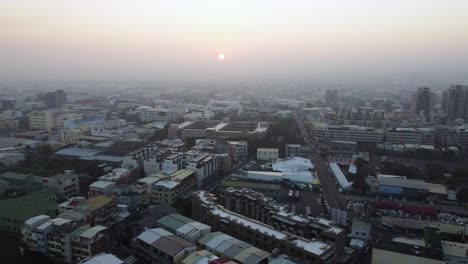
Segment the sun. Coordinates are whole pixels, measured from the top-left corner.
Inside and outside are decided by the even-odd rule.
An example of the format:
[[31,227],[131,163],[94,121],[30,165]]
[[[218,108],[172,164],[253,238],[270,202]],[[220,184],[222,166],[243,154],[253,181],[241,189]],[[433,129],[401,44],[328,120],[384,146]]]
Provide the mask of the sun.
[[218,56],[218,59],[221,61],[225,59],[225,55],[222,53],[221,52]]

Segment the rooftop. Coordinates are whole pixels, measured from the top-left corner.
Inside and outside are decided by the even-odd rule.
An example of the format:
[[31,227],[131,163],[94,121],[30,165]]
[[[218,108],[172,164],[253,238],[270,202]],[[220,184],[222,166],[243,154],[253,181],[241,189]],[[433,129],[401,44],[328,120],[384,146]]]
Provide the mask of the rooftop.
[[92,209],[96,209],[101,207],[111,202],[112,200],[113,199],[102,195],[100,196],[91,197],[84,202],[92,208]]
[[89,258],[82,263],[84,264],[124,264],[124,262],[115,256],[111,254],[108,254],[103,253],[99,254]]

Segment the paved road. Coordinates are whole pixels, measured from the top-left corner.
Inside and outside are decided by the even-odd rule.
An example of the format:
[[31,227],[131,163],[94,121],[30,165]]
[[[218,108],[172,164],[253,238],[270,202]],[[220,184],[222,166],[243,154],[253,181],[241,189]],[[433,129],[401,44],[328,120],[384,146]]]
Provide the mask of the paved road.
[[334,183],[333,176],[329,171],[327,162],[316,153],[316,144],[312,136],[309,132],[305,124],[299,117],[296,113],[295,116],[296,122],[298,126],[306,144],[310,148],[310,152],[312,153],[311,159],[317,171],[318,177],[320,182],[323,189],[323,194],[326,200],[328,201],[330,208],[345,209],[346,207],[346,203],[345,199],[341,197],[338,191],[336,184]]
[[341,196],[338,191],[338,189],[333,179],[334,176],[328,171],[328,166],[326,162],[322,158],[318,156],[313,156],[313,160],[315,161],[315,166],[317,170],[320,183],[323,189],[323,194],[329,203],[330,208],[342,209],[342,210],[346,208],[346,202]]

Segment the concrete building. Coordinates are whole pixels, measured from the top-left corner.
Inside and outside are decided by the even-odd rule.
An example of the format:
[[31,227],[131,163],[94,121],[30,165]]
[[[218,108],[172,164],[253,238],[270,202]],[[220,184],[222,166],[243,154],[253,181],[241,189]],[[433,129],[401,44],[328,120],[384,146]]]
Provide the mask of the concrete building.
[[368,182],[373,193],[378,193],[384,195],[398,196],[414,198],[424,198],[428,196],[441,197],[447,197],[447,191],[446,186],[439,184],[434,184],[428,183],[422,180],[408,179],[404,176],[386,175],[378,174],[375,179],[368,179]]
[[44,102],[46,107],[49,108],[59,108],[63,105],[67,103],[67,94],[63,91],[65,90],[59,90],[52,92],[48,92],[38,97],[39,100]]
[[279,155],[279,150],[276,148],[257,148],[257,160],[262,161],[272,161],[278,159]]
[[468,244],[466,244],[448,241],[442,241],[442,248],[446,263],[449,264],[453,264],[468,263]]
[[301,146],[300,144],[286,144],[285,151],[286,158],[287,157],[296,157],[309,158],[310,156],[310,151],[309,147],[305,146]]
[[116,185],[123,184],[131,184],[135,182],[139,179],[139,173],[137,168],[130,166],[127,166],[123,167],[114,169],[110,172],[98,178],[99,180],[100,181],[115,182]]
[[430,114],[432,110],[435,95],[430,91],[430,88],[424,87],[420,87],[417,91],[413,93],[412,97],[411,112],[413,116],[423,115],[425,117],[426,121],[430,121]]
[[132,240],[132,254],[138,258],[141,263],[158,264],[180,264],[186,257],[197,249],[196,245],[183,239],[178,237],[170,232],[160,228],[153,228],[145,231]]
[[407,144],[428,145],[434,145],[435,139],[435,129],[431,128],[389,128],[386,132],[386,142],[394,144]]
[[[90,223],[97,222],[103,222],[116,212],[117,208],[117,201],[111,198],[102,195],[100,196],[91,197],[88,199],[78,196],[72,197],[62,204],[58,205],[59,217],[66,218],[65,214],[66,215],[70,215],[70,218],[74,220]],[[78,220],[73,216],[78,216],[79,218]]]
[[[214,232],[206,235],[201,239],[200,239],[198,243],[201,247],[206,249],[208,251],[218,255],[224,258],[236,261],[233,263],[249,263],[254,264],[263,263],[267,263],[268,259],[270,255],[269,253],[255,247],[250,244],[240,240],[228,235],[221,232]],[[222,263],[226,263],[223,260]]]
[[436,143],[442,146],[462,146],[467,147],[468,145],[468,125],[463,125],[461,126],[453,126],[455,127],[447,126],[440,126],[435,128],[436,130]]
[[187,169],[183,169],[176,172],[167,177],[163,175],[160,180],[153,183],[152,188],[149,199],[152,203],[173,205],[181,194],[185,193],[195,187],[197,183],[197,178],[196,173],[192,170]]
[[268,122],[250,122],[244,121],[230,122],[227,120],[220,121],[210,120],[198,120],[200,121],[187,122],[171,125],[169,132],[169,137],[172,138],[178,137],[183,139],[192,138],[206,138],[229,139],[252,138],[262,138],[268,130]]
[[208,104],[208,109],[216,113],[217,112],[227,113],[230,112],[237,112],[237,115],[240,115],[242,112],[242,108],[243,110],[241,103],[237,101],[216,100],[210,99],[209,103]]
[[109,244],[107,227],[97,225],[92,227],[88,224],[85,224],[67,219],[61,218],[49,219],[51,218],[41,215],[29,219],[25,222],[22,228],[22,239],[27,250],[36,251],[57,261],[61,261],[67,263],[76,263],[82,260],[109,250]]
[[49,177],[43,177],[42,179],[43,185],[43,189],[51,191],[57,194],[58,197],[63,199],[65,198],[69,198],[73,196],[79,195],[79,179],[77,174],[73,171],[65,171],[65,173],[56,175]]
[[197,188],[200,188],[204,184],[213,179],[216,175],[217,168],[217,164],[216,157],[208,154],[199,153],[192,156],[187,157],[187,161],[186,166],[187,169],[195,171],[195,174],[197,178]]
[[85,135],[84,131],[83,131],[79,129],[64,129],[60,130],[60,135],[61,141],[67,144],[74,144],[78,143],[81,137]]
[[19,127],[19,120],[15,118],[6,118],[0,117],[0,132],[16,131]]
[[29,123],[29,128],[31,129],[48,130],[46,131],[58,130],[64,128],[75,128],[73,127],[65,126],[66,122],[72,122],[77,120],[81,120],[84,116],[82,114],[75,111],[71,111],[59,109],[49,109],[47,110],[42,110],[30,112],[28,115]]
[[112,196],[113,189],[116,187],[116,183],[111,181],[96,181],[89,185],[88,197],[92,197],[97,196],[104,195],[108,197]]
[[336,226],[329,220],[322,218],[317,218],[299,215],[288,211],[287,206],[279,203],[273,199],[253,190],[229,188],[220,193],[219,198],[219,204],[228,210],[238,213],[242,215],[269,225],[273,227],[277,230],[290,233],[299,237],[303,237],[309,239],[318,239],[332,243],[335,247],[339,257],[343,252],[346,241],[346,233],[345,229]]
[[174,112],[172,110],[165,108],[158,108],[144,107],[140,107],[135,111],[137,111],[139,119],[142,122],[149,122],[156,121],[165,122],[169,122],[174,120],[176,116]]
[[229,153],[235,163],[244,161],[247,159],[248,155],[248,142],[246,141],[228,141],[227,143],[229,147]]
[[444,92],[443,96],[444,96],[443,100],[442,105],[444,111],[449,117],[455,119],[455,118],[468,119],[468,86],[460,85],[451,85],[449,89]]
[[200,239],[206,235],[211,232],[211,227],[191,219],[179,214],[170,214],[158,220],[158,225],[162,228],[190,242],[195,243]]
[[211,226],[215,230],[221,230],[235,237],[246,241],[263,250],[270,252],[276,248],[280,249],[282,253],[303,259],[310,263],[334,263],[336,260],[336,249],[332,244],[319,240],[311,240],[293,235],[288,232],[280,231],[273,227],[262,222],[249,218],[226,209],[216,202],[217,198],[210,194],[204,191],[197,191],[192,198],[192,217],[196,220]]
[[332,107],[336,107],[338,102],[338,95],[337,90],[326,90],[325,97],[325,106]]
[[318,141],[330,141],[337,140],[344,141],[367,142],[382,143],[384,140],[384,131],[381,129],[377,129],[370,127],[364,127],[348,125],[338,126],[329,125],[322,123],[314,123],[312,129],[312,133]]
[[110,119],[112,120],[107,120],[103,122],[97,123],[92,125],[91,130],[91,135],[95,136],[99,136],[107,130],[112,130],[120,128],[127,126],[127,122],[125,120],[121,119]]

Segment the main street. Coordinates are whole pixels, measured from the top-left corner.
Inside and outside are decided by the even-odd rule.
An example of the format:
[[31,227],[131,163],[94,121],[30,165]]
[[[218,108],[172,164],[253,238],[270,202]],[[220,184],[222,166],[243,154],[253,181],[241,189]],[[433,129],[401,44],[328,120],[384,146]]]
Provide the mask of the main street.
[[317,172],[317,176],[323,189],[323,193],[324,198],[328,201],[330,208],[334,208],[344,210],[346,207],[346,200],[339,193],[336,185],[333,179],[334,176],[329,172],[328,168],[328,164],[323,158],[318,155],[316,150],[318,149],[311,135],[305,125],[305,122],[300,119],[296,112],[294,115],[295,119],[305,143],[310,149],[311,155],[311,159],[314,164],[315,168]]

